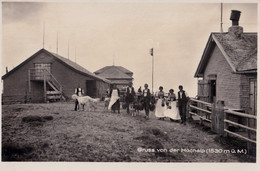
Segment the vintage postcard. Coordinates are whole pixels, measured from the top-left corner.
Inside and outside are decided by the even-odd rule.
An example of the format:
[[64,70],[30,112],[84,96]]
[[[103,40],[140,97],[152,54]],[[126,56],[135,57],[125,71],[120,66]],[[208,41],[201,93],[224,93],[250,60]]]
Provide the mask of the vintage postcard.
[[1,41],[1,103],[1,165],[8,170],[24,169],[33,167],[74,169],[84,168],[123,169],[159,169],[163,166],[167,170],[206,167],[213,163],[219,168],[238,168],[237,164],[242,164],[251,170],[257,170],[257,51],[259,11],[258,1],[204,1],[142,0],[138,1],[122,0],[42,1],[1,1],[2,14]]

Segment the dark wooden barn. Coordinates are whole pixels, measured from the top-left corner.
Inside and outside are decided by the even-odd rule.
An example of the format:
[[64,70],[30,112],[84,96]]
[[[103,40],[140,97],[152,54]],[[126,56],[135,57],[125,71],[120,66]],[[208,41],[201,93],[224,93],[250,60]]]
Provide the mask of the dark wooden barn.
[[61,98],[66,99],[70,99],[72,94],[74,94],[75,88],[79,86],[84,89],[86,95],[93,97],[102,97],[104,92],[109,88],[111,82],[103,77],[98,76],[72,61],[57,54],[50,52],[45,49],[41,49],[33,55],[6,74],[2,77],[3,83],[3,103],[14,102],[45,102],[49,100],[56,100]]
[[257,99],[257,33],[244,33],[242,27],[237,25],[238,21],[229,28],[228,32],[222,33],[211,33],[194,77],[198,77],[198,99],[205,101],[212,103],[220,100],[224,102],[226,107],[232,109],[256,115],[257,111],[256,109]]

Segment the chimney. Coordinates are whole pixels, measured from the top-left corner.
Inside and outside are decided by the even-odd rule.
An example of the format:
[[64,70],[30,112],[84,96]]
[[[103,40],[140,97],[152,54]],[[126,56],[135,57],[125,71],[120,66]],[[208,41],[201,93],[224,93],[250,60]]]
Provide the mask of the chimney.
[[231,10],[231,13],[230,20],[232,20],[232,26],[238,26],[239,24],[239,20],[241,12],[236,10]]
[[242,11],[235,10],[231,10],[231,13],[230,20],[232,20],[232,24],[231,28],[230,26],[228,30],[229,34],[234,36],[240,38],[243,32],[243,27],[239,26],[239,20],[241,12]]

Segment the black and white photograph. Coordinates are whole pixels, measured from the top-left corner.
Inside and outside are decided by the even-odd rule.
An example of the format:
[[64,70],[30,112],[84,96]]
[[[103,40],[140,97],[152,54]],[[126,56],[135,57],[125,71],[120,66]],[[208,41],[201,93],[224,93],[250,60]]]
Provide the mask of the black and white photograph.
[[[236,170],[245,170],[244,166],[253,171],[258,169],[257,147],[257,60],[259,16],[259,0],[219,1],[205,1],[143,0],[88,0],[74,1],[70,0],[32,1],[2,1],[1,3],[1,104],[1,164],[8,170],[24,170],[18,165],[29,164],[25,170],[31,169],[33,164],[47,165],[51,163],[57,166],[71,164],[69,168],[76,170],[77,164],[87,167],[92,164],[97,165],[112,164],[113,171],[123,163],[128,170],[133,170],[131,166],[152,170],[165,168],[170,170],[198,166],[205,164],[219,164],[223,170],[225,165],[235,165]],[[108,170],[109,166],[104,165],[102,169]],[[10,167],[13,163],[15,167]]]

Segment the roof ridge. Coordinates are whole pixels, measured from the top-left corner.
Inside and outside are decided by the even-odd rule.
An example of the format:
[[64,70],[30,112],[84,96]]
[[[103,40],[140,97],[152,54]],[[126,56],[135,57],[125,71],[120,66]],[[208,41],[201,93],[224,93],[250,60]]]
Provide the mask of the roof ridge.
[[132,74],[133,72],[129,70],[122,66],[110,65],[112,66],[107,66],[103,67],[93,73],[99,73],[99,74],[106,71],[107,70],[111,68],[116,68],[127,74],[130,74],[128,73]]
[[[111,82],[105,78],[102,77],[97,75],[94,73],[93,73],[82,66],[71,60],[60,55],[53,52],[49,51],[45,49],[44,50],[48,52],[65,63],[67,65],[71,67],[80,72],[82,72],[89,75],[93,77],[95,77],[106,82]],[[76,65],[78,67],[80,68],[76,68],[75,66],[72,65]],[[71,63],[68,63],[69,62]]]
[[125,77],[130,78],[131,78],[131,77],[121,70],[117,67],[115,67],[115,69],[122,73]]
[[133,78],[118,68],[116,67],[109,67],[108,69],[103,72],[99,73],[98,75],[99,75],[105,78],[110,79],[110,78],[114,79],[118,78],[123,79],[131,79]]

